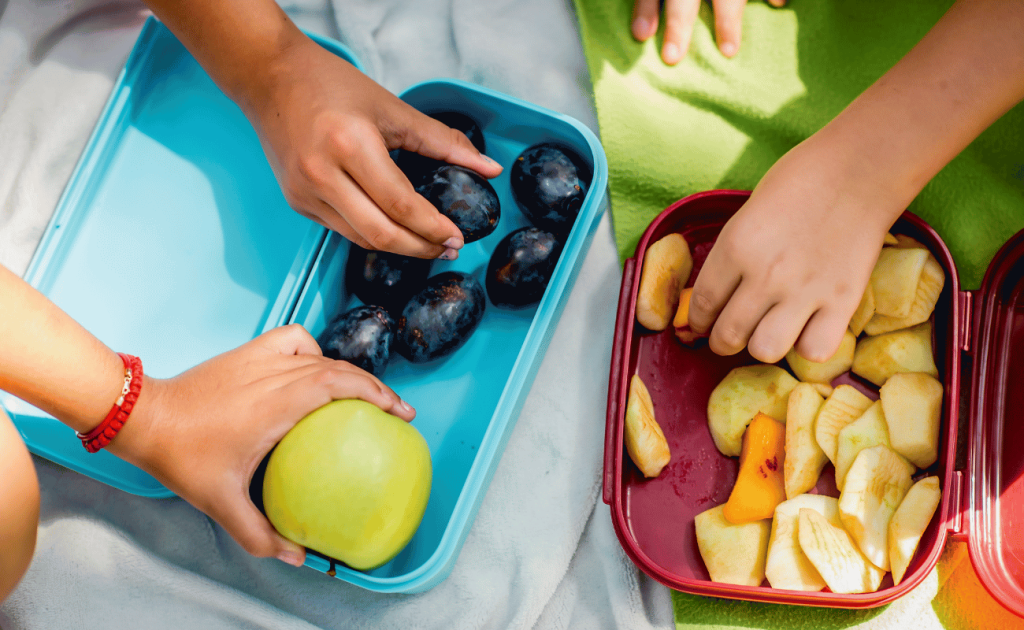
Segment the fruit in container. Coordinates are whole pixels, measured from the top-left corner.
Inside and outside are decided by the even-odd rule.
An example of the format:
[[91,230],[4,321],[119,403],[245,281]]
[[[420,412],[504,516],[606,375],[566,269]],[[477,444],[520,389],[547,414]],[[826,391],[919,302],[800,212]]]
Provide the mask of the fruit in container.
[[870,282],[865,289],[857,309],[851,318],[849,329],[855,337],[863,331],[865,326],[872,318],[875,314],[875,304],[873,291]]
[[[427,157],[415,152],[402,149],[392,151],[392,157],[396,164],[408,178],[414,187],[418,186],[425,177],[447,162]],[[485,153],[485,140],[479,125],[471,117],[457,112],[447,111],[432,113],[428,115],[444,124],[465,134],[470,141],[481,153]]]
[[424,288],[410,299],[403,310],[397,324],[395,347],[400,354],[413,363],[421,363],[449,355],[464,344],[483,318],[486,305],[486,299],[483,288],[472,276],[461,272],[447,271],[429,278]]
[[831,591],[835,593],[863,593],[877,591],[886,572],[872,564],[859,549],[847,531],[828,522],[826,518],[813,509],[803,508],[799,510],[797,530],[800,547],[808,559],[818,572]]
[[645,385],[637,374],[631,380],[625,417],[625,444],[627,452],[645,477],[656,477],[669,462],[671,457],[665,436],[654,415],[653,402]]
[[681,292],[688,280],[693,266],[693,261],[689,246],[682,235],[674,233],[661,238],[647,249],[644,256],[636,307],[636,316],[639,323],[646,328],[653,331],[660,331],[667,328],[677,310]]
[[769,519],[739,524],[730,523],[723,515],[723,505],[718,505],[695,516],[695,529],[699,551],[712,581],[716,582],[750,586],[759,586],[765,578],[765,561],[771,525]]
[[833,394],[835,388],[831,384],[823,383],[809,383],[823,398],[827,398]]
[[531,146],[517,157],[511,168],[510,181],[513,197],[525,216],[536,226],[563,236],[569,233],[582,206],[589,188],[591,176],[582,159],[569,149],[548,143]]
[[887,232],[884,237],[883,242],[883,246],[895,246],[899,244],[899,240],[891,232]]
[[929,255],[928,250],[915,248],[911,249],[888,247],[881,250],[870,279],[874,297],[876,313],[892,317],[907,317],[917,294],[917,289],[924,265]]
[[711,393],[708,404],[708,414],[709,428],[718,450],[727,456],[737,456],[741,454],[742,436],[751,420],[760,412],[782,422],[786,420],[789,394],[798,383],[788,372],[774,365],[758,364],[733,368]]
[[376,376],[382,375],[389,362],[395,327],[392,319],[386,310],[379,306],[360,306],[339,315],[328,325],[318,341],[324,356],[333,359],[346,361]]
[[913,326],[927,321],[933,312],[944,286],[945,278],[945,271],[937,260],[929,253],[923,268],[913,301],[907,315],[903,317],[892,317],[880,314],[874,314],[863,328],[868,335],[877,335]]
[[496,229],[500,218],[500,206],[497,194],[487,180],[469,169],[452,165],[443,165],[422,179],[415,190],[433,204],[441,214],[449,218],[462,232],[465,243],[471,243],[489,235]]
[[800,383],[790,392],[787,408],[787,418],[785,428],[785,446],[784,481],[786,498],[792,499],[810,490],[816,485],[821,472],[828,459],[815,439],[814,430],[814,423],[824,401],[812,384]]
[[851,371],[880,387],[894,374],[906,372],[922,372],[937,378],[938,374],[932,351],[932,327],[928,321],[913,327],[880,335],[864,337],[858,342]]
[[852,365],[856,341],[855,335],[848,330],[844,334],[843,338],[836,352],[827,360],[821,363],[810,361],[798,355],[794,349],[790,349],[786,356],[786,360],[796,377],[803,382],[812,382],[829,383],[838,376],[848,371]]
[[857,419],[846,426],[839,432],[838,439],[837,459],[835,465],[835,475],[836,485],[839,490],[843,489],[846,475],[861,450],[879,445],[890,447],[889,433],[881,402],[876,401]]
[[786,499],[784,479],[785,444],[786,426],[763,413],[758,413],[749,424],[743,436],[738,475],[730,496],[723,509],[723,516],[732,523],[741,523],[772,518],[777,505]]
[[819,591],[827,585],[817,570],[800,547],[798,532],[799,513],[801,509],[810,509],[822,515],[828,523],[836,527],[842,527],[836,498],[822,495],[800,494],[781,503],[775,508],[766,559],[765,574],[770,585],[775,588],[804,591]]
[[263,502],[267,517],[282,536],[360,570],[372,569],[389,561],[405,547],[417,529],[425,511],[430,492],[432,473],[430,451],[423,437],[413,426],[367,402],[351,399],[332,402],[309,414],[288,432],[270,455],[263,484]]
[[839,499],[840,516],[844,527],[867,559],[878,568],[888,571],[890,566],[887,540],[889,521],[911,486],[914,467],[891,449],[882,444],[860,451],[846,476],[844,486]]
[[672,322],[677,339],[685,345],[692,345],[699,339],[708,337],[708,333],[699,334],[692,330],[689,323],[689,314],[690,300],[692,296],[692,288],[686,288],[681,291],[679,298],[679,304]]
[[915,554],[921,538],[926,530],[941,500],[941,491],[938,477],[930,476],[918,481],[911,487],[897,509],[889,523],[888,534],[889,555],[894,585],[898,585],[903,579],[909,565]]
[[825,401],[815,421],[815,438],[824,453],[831,462],[835,463],[837,458],[838,444],[838,434],[844,427],[859,417],[871,406],[872,402],[869,398],[850,385],[843,384],[836,387],[832,395]]
[[938,459],[939,435],[943,390],[938,380],[925,373],[899,373],[890,377],[880,389],[881,405],[885,413],[892,449],[920,468],[928,468]]
[[485,283],[491,302],[498,306],[514,308],[524,307],[539,302],[552,276],[562,249],[561,241],[553,234],[535,227],[525,227],[507,234],[495,248],[489,260]]
[[409,297],[421,289],[429,275],[432,261],[386,252],[367,250],[351,243],[345,269],[345,288],[368,305],[378,305],[386,309],[394,318],[398,315]]

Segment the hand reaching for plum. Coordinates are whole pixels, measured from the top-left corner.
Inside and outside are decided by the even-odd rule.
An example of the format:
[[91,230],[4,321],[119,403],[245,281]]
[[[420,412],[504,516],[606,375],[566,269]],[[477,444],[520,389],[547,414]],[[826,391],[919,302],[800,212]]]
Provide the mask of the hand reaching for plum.
[[[698,17],[702,0],[635,0],[631,28],[634,38],[642,42],[646,41],[658,31],[659,13],[663,10],[666,27],[661,55],[664,62],[670,66],[680,62],[688,51],[694,25]],[[715,24],[716,40],[723,55],[731,58],[738,52],[741,40],[742,18],[747,0],[712,0]],[[772,7],[783,7],[786,0],[766,0]]]

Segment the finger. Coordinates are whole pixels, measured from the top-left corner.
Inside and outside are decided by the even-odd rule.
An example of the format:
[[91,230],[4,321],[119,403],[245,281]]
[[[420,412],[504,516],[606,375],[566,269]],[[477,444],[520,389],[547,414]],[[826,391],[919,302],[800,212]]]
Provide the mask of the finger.
[[334,173],[332,185],[324,191],[332,193],[323,200],[337,212],[340,208],[345,210],[345,220],[369,245],[368,249],[392,252],[422,258],[432,259],[456,250],[432,243],[391,220],[344,171],[338,170]]
[[337,232],[351,242],[363,248],[372,250],[374,248],[354,230],[343,217],[324,201],[317,199],[315,205],[318,208],[319,214],[314,214],[300,210],[299,213],[316,222],[328,229]]
[[810,361],[822,363],[826,361],[833,356],[838,349],[849,324],[850,316],[843,317],[843,313],[838,309],[832,309],[822,308],[812,315],[795,345],[797,354]]
[[724,56],[732,58],[738,51],[741,39],[743,13],[747,0],[712,0],[713,4],[717,44],[720,50]]
[[370,403],[385,411],[409,420],[415,415],[415,411],[392,391],[371,375],[350,365],[339,365],[347,362],[338,361],[326,366],[319,366],[315,369],[303,368],[298,378],[292,377],[280,390],[279,400],[281,417],[292,418],[296,421],[318,408],[334,400],[359,399]]
[[774,303],[767,299],[761,288],[752,282],[742,282],[729,299],[714,325],[709,340],[709,346],[717,355],[733,355],[743,350],[758,324]]
[[722,243],[718,243],[712,249],[695,282],[691,296],[689,319],[691,329],[698,334],[703,334],[709,331],[725,305],[740,282],[740,274],[731,262],[731,258],[724,250]]
[[322,351],[317,342],[301,324],[290,324],[270,330],[259,337],[267,347],[283,355],[307,355],[322,356]]
[[812,307],[796,308],[789,303],[780,303],[771,308],[763,317],[748,341],[748,350],[755,359],[764,363],[775,363],[781,360],[795,344],[813,311]]
[[786,0],[767,0],[768,4],[769,4],[773,7],[777,8],[781,8],[785,6],[786,2]]
[[244,496],[240,494],[229,498],[223,506],[217,509],[218,515],[216,519],[240,546],[255,557],[275,557],[284,562],[293,566],[302,566],[305,560],[305,548],[281,536],[258,510],[249,498],[246,490]]
[[660,0],[636,0],[634,7],[632,19],[631,30],[634,37],[637,41],[644,42],[655,34],[658,28],[658,24],[660,4]]
[[691,42],[694,25],[699,12],[700,0],[666,0],[664,6],[665,12],[666,26],[662,56],[664,63],[674,65],[681,61],[686,54]]
[[437,211],[433,204],[415,191],[405,175],[390,158],[382,140],[373,146],[360,148],[359,155],[353,154],[344,160],[345,168],[355,182],[392,221],[433,244],[447,248],[460,249],[464,244],[463,234],[452,221]]
[[494,160],[478,151],[464,134],[416,110],[410,106],[401,121],[399,129],[393,133],[400,143],[400,147],[434,159],[443,161],[470,169],[487,178],[494,178],[502,172],[503,168]]

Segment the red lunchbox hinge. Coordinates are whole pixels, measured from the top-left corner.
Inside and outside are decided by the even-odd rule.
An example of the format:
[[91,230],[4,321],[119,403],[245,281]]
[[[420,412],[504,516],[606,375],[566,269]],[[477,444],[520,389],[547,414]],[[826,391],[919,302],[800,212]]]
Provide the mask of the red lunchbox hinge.
[[969,291],[962,291],[958,293],[957,306],[960,318],[960,336],[961,342],[960,346],[962,351],[970,352],[972,340],[973,320],[973,293]]

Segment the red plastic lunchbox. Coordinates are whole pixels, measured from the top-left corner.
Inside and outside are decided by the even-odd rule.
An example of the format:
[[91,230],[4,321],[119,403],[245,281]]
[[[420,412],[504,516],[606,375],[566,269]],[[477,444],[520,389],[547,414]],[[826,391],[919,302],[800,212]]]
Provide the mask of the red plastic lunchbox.
[[[946,282],[933,316],[933,348],[944,390],[939,460],[925,472],[940,477],[943,497],[901,584],[893,586],[890,573],[877,592],[862,594],[790,591],[763,585],[752,587],[712,582],[701,559],[695,537],[694,516],[727,500],[738,470],[737,460],[718,453],[707,425],[707,404],[711,391],[732,368],[757,362],[746,353],[731,357],[715,356],[705,344],[692,349],[677,342],[672,328],[652,334],[634,321],[642,260],[648,247],[668,233],[681,233],[690,244],[695,259],[694,279],[722,226],[751,194],[743,191],[712,191],[692,195],[670,206],[652,222],[624,267],[612,356],[608,398],[603,489],[617,535],[627,555],[648,575],[673,589],[694,594],[763,602],[844,608],[870,608],[891,602],[918,586],[936,564],[948,536],[967,542],[975,571],[992,596],[1017,615],[1024,616],[1024,377],[1024,273],[1024,232],[1016,234],[995,256],[979,291],[961,291],[953,259],[939,235],[921,219],[906,212],[893,227],[893,233],[904,234],[925,244],[946,271]],[[622,437],[629,378],[638,373],[649,389],[657,417],[673,455],[659,477],[646,480],[625,453]],[[837,495],[830,464],[815,491]],[[962,412],[968,416],[964,427],[958,422]]]

